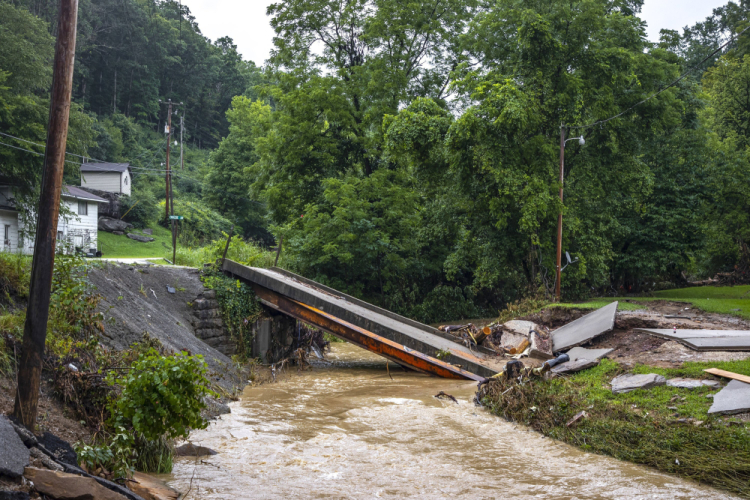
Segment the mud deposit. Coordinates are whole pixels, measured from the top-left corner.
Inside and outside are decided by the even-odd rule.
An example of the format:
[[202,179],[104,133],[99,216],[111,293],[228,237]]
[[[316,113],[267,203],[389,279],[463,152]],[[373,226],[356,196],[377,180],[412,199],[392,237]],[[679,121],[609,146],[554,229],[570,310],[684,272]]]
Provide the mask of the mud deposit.
[[[470,402],[476,386],[473,382],[451,381],[403,371],[390,363],[391,380],[382,359],[349,344],[334,344],[330,364],[316,366],[309,372],[289,374],[276,383],[245,389],[241,399],[232,405],[232,413],[211,424],[208,429],[191,433],[192,442],[217,450],[218,456],[176,459],[173,475],[165,477],[189,499],[317,498],[455,498],[656,499],[735,498],[727,494],[645,468],[580,451],[496,418]],[[458,403],[432,397],[441,390],[456,397]]]

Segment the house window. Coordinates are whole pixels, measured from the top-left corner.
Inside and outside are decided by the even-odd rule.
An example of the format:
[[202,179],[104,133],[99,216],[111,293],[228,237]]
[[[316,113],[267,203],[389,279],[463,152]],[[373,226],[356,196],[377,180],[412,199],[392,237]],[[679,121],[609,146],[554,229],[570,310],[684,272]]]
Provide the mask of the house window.
[[10,228],[11,226],[6,224],[4,227],[4,246],[9,248],[11,244],[10,239]]
[[127,175],[124,179],[124,184],[127,185],[128,183],[128,179]]
[[78,204],[78,215],[84,215],[84,216],[88,215],[88,203],[85,201],[79,201]]

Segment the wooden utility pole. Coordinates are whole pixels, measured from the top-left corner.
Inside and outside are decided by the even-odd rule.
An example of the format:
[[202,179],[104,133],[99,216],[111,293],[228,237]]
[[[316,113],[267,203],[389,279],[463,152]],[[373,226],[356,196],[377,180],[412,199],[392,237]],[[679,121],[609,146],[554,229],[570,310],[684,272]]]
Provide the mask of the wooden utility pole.
[[52,91],[41,187],[41,192],[27,311],[24,328],[21,359],[18,369],[18,381],[13,414],[32,432],[37,418],[39,392],[50,302],[60,202],[71,99],[77,24],[78,0],[60,0],[57,38],[54,58]]
[[166,160],[165,190],[165,219],[169,220],[171,202],[170,197],[171,186],[170,185],[171,180],[170,163],[170,154],[171,132],[172,101],[169,98],[168,103],[167,133]]
[[184,110],[183,113],[180,117],[180,156],[181,170],[184,170],[184,166],[183,145],[183,141],[184,119]]
[[564,169],[565,128],[563,123],[561,124],[560,133],[560,167],[559,178],[560,186],[559,190],[560,204],[560,210],[558,216],[557,241],[556,256],[556,276],[555,293],[556,301],[559,302],[561,298],[561,264],[562,242],[562,222]]

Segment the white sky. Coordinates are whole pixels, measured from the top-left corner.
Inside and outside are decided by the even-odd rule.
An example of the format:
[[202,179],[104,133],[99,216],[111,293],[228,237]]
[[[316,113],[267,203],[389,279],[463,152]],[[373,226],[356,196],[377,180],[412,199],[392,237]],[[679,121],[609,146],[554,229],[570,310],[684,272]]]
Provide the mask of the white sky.
[[[231,36],[244,58],[252,60],[261,66],[267,58],[273,45],[272,40],[274,33],[269,23],[270,18],[266,16],[266,8],[273,0],[181,0],[188,6],[195,17],[203,34],[213,40],[225,36]],[[648,22],[648,38],[653,41],[658,41],[660,28],[680,30],[684,27],[704,19],[711,14],[713,9],[727,3],[727,0],[646,0],[640,17]]]

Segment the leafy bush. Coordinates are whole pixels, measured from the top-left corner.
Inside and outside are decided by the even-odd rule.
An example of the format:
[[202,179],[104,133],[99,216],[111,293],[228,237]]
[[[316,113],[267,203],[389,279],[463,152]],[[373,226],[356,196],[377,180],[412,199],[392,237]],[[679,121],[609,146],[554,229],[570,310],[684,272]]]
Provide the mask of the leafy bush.
[[145,228],[158,221],[159,212],[157,204],[153,194],[144,190],[131,196],[124,195],[120,197],[120,207],[123,220],[132,224],[137,228]]
[[[232,223],[217,212],[198,203],[190,201],[180,200],[175,200],[174,205],[174,214],[185,217],[179,224],[179,243],[186,246],[201,246],[210,241],[221,236],[223,232],[229,232]],[[164,213],[165,202],[161,201],[159,204],[160,214]],[[166,227],[170,226],[168,220],[162,219],[162,224]]]
[[95,310],[102,298],[87,279],[89,266],[85,258],[79,255],[71,254],[58,254],[55,259],[48,331],[54,334],[50,338],[55,339],[55,334],[65,337],[76,337],[80,338],[103,331],[103,314]]
[[216,291],[216,295],[221,309],[223,320],[236,344],[240,359],[248,359],[250,355],[253,336],[252,331],[252,325],[260,316],[262,311],[259,303],[252,288],[238,280],[234,280],[218,272],[208,272],[201,278],[205,286]]
[[213,392],[207,387],[208,381],[205,376],[207,368],[201,355],[192,356],[182,352],[169,356],[162,356],[152,348],[141,354],[124,377],[115,378],[111,373],[107,380],[112,384],[116,383],[122,387],[121,394],[109,404],[113,415],[116,428],[131,429],[149,441],[154,441],[164,437],[171,439],[188,436],[190,429],[203,429],[208,425],[199,412],[206,406],[202,399]]
[[[251,241],[246,241],[236,235],[231,241],[227,254],[227,258],[246,265],[255,267],[268,268],[274,266],[275,253],[262,248]],[[176,260],[176,264],[194,267],[202,267],[204,263],[213,263],[222,256],[226,245],[227,233],[223,233],[220,237],[205,246],[197,248],[178,246]],[[166,258],[171,259],[171,251]],[[283,262],[283,253],[280,262]]]
[[0,252],[0,301],[12,304],[14,300],[14,297],[24,299],[28,296],[30,279],[31,257],[19,254],[4,252]]

